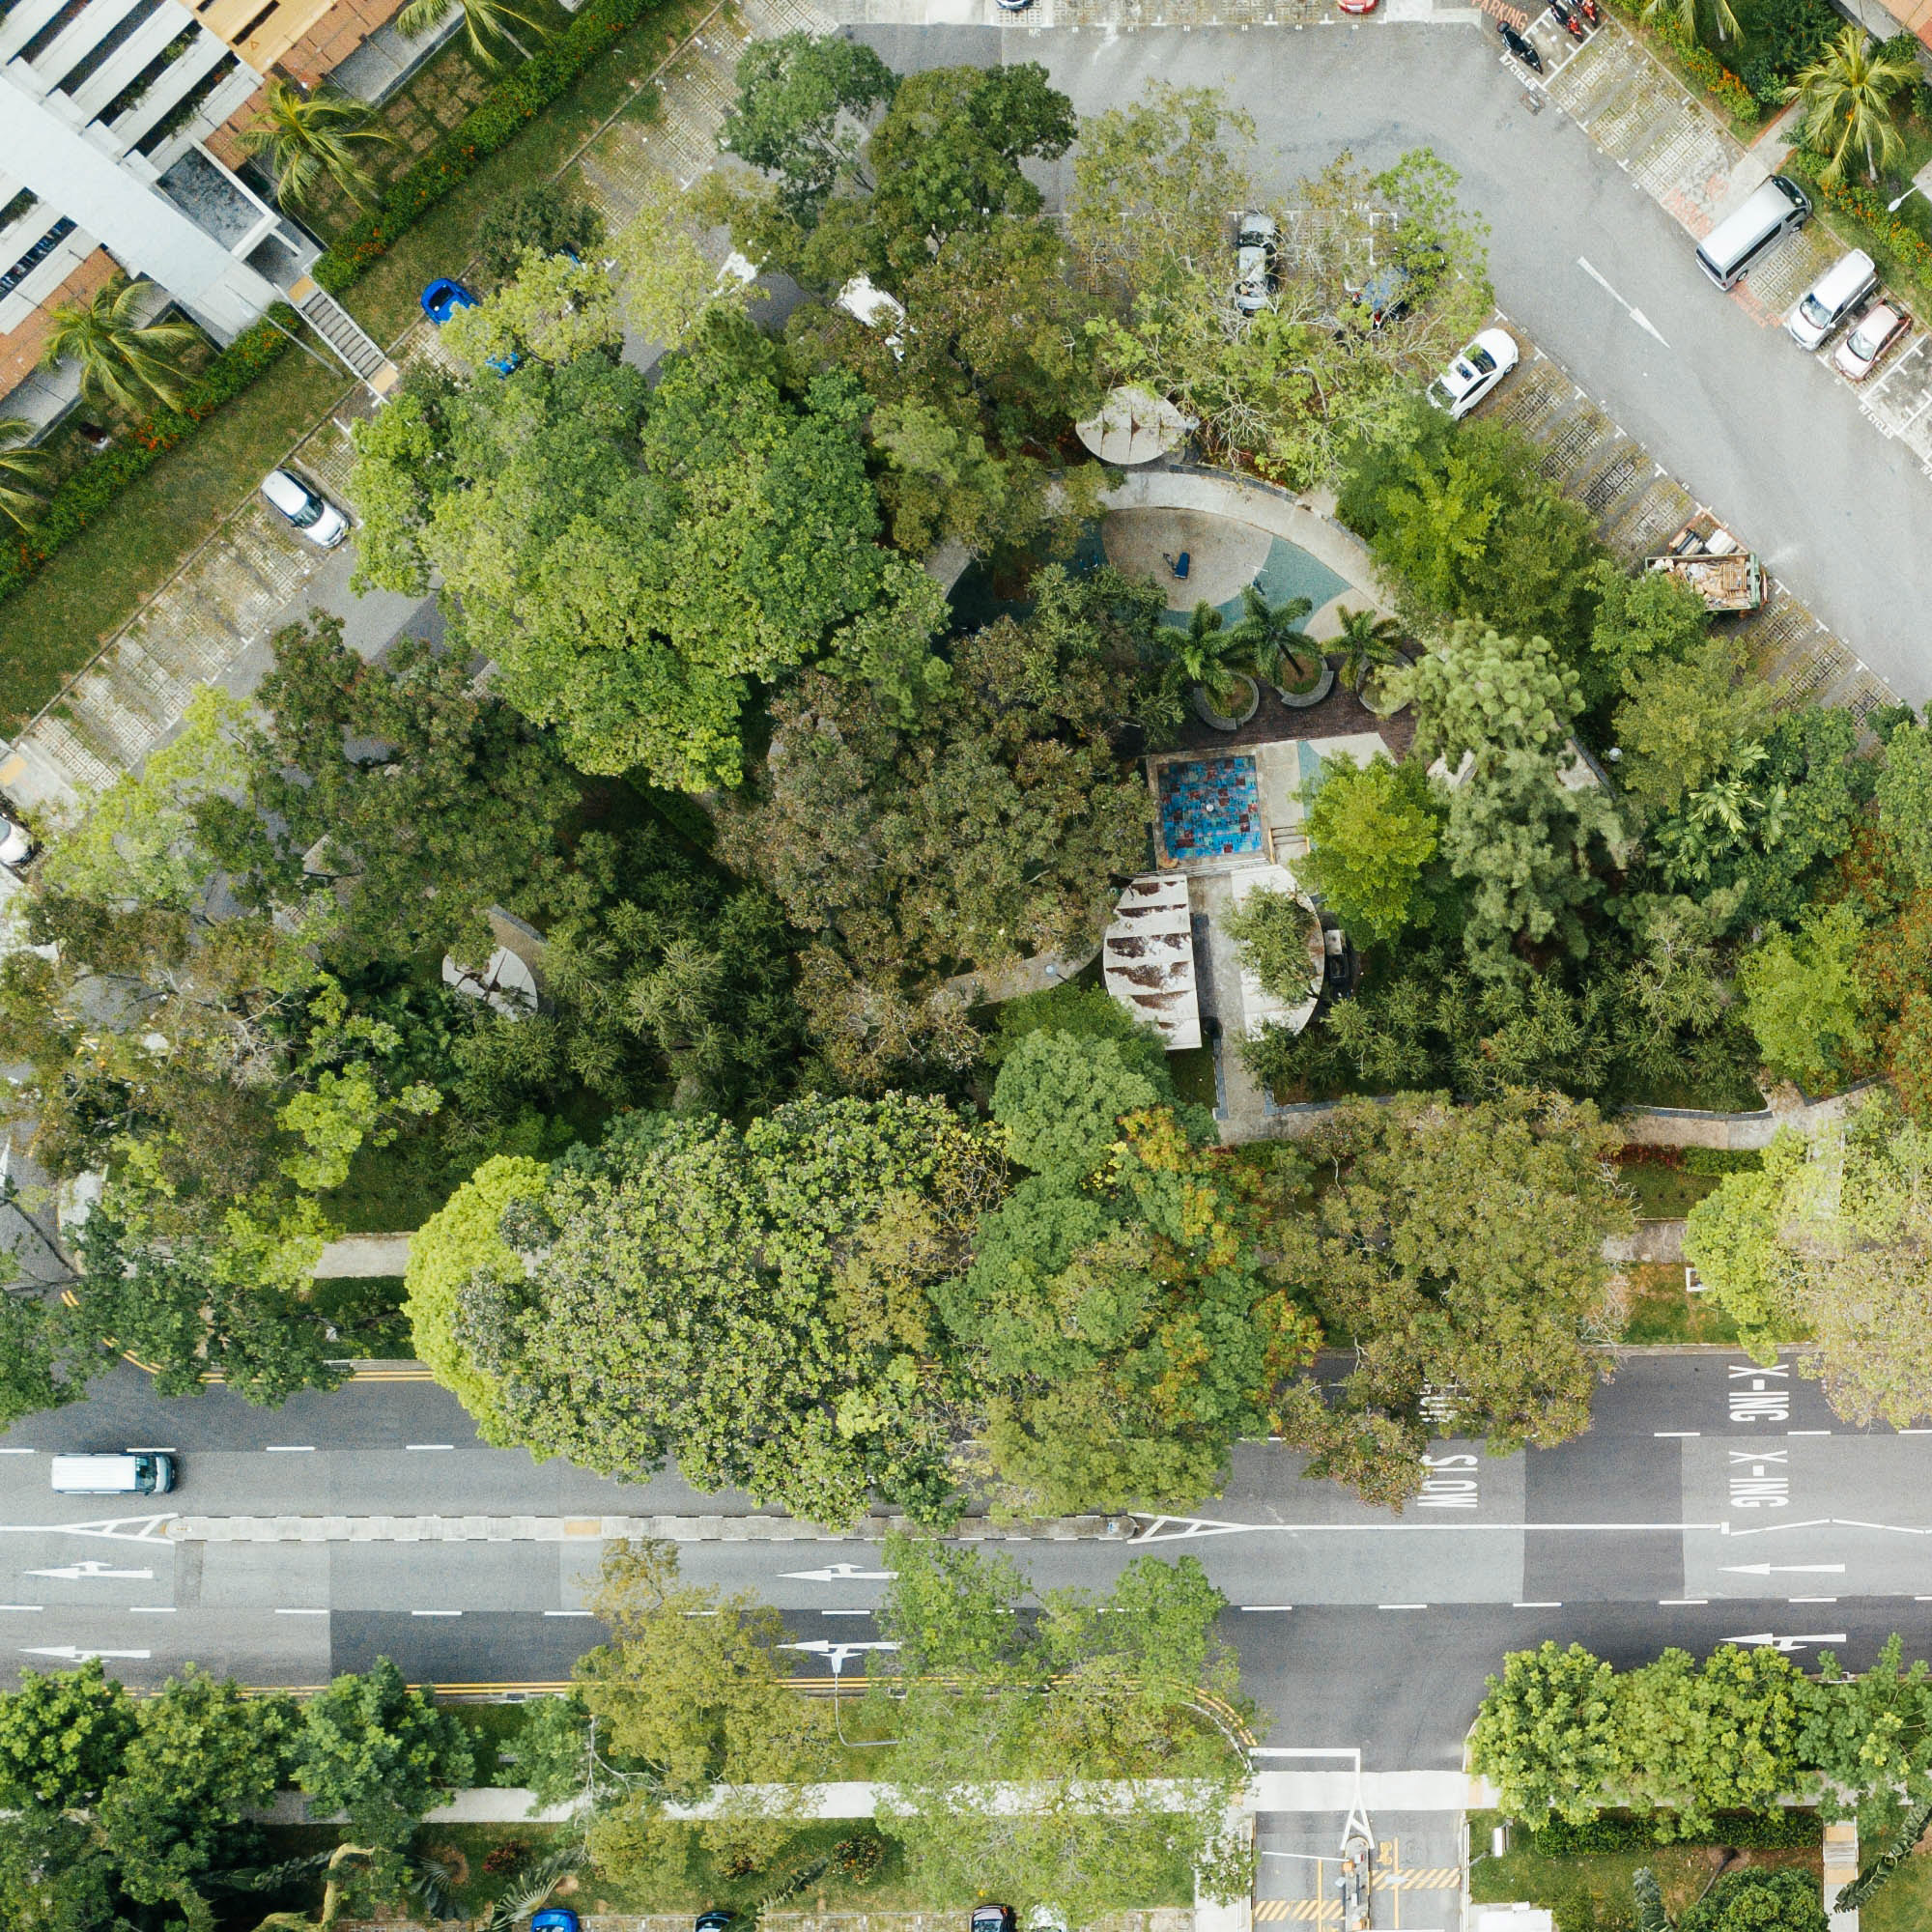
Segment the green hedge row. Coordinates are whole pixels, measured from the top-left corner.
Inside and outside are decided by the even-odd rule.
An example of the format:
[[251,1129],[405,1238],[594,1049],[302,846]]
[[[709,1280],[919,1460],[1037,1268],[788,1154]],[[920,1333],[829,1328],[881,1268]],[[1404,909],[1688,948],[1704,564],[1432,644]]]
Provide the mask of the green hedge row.
[[[316,282],[336,295],[350,287],[408,229],[567,89],[655,4],[655,0],[590,0],[570,25],[496,87],[457,127],[447,132],[391,185],[381,206],[358,221],[313,266]],[[252,327],[217,356],[194,386],[181,412],[164,411],[143,425],[135,440],[94,459],[56,489],[34,523],[0,559],[0,602],[20,588],[43,564],[207,414],[237,394],[290,348],[288,339],[265,323]],[[285,327],[298,326],[293,311],[277,306]]]
[[447,131],[389,187],[379,207],[359,218],[313,267],[314,279],[334,294],[348,288],[417,220],[513,138],[544,107],[563,94],[601,55],[655,4],[655,0],[589,0],[572,23],[500,83],[457,126]]
[[1890,254],[1900,265],[1918,277],[1932,279],[1932,245],[1917,231],[1889,210],[1885,197],[1870,186],[1847,182],[1829,183],[1822,179],[1823,158],[1805,150],[1794,150],[1780,165],[1784,172],[1796,176],[1823,204],[1860,223],[1883,250]]
[[1698,43],[1675,14],[1658,13],[1645,17],[1645,0],[1611,0],[1611,4],[1630,20],[1642,22],[1646,29],[1674,52],[1686,72],[1730,114],[1752,120],[1762,118],[1762,106],[1747,84]]
[[[117,444],[93,459],[55,488],[30,528],[17,532],[8,553],[0,555],[0,600],[21,587],[56,551],[73,538],[129,484],[212,413],[239,394],[292,348],[289,337],[266,319],[242,333],[213,360],[189,387],[180,410],[161,410],[141,424],[132,441]],[[270,311],[284,328],[295,329],[298,318],[283,303]]]
[[[1676,1839],[1673,1830],[1658,1831],[1658,1818],[1610,1812],[1577,1827],[1553,1818],[1531,1833],[1537,1854],[1557,1857],[1643,1849]],[[1822,1840],[1822,1824],[1815,1810],[1786,1808],[1768,1813],[1719,1813],[1712,1832],[1692,1841],[1747,1849],[1778,1849],[1813,1845]]]

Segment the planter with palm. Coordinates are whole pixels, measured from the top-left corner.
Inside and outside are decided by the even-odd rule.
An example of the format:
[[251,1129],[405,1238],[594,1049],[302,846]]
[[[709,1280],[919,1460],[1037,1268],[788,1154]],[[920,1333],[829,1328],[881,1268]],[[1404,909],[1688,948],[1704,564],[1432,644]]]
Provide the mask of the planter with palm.
[[1300,596],[1273,606],[1257,586],[1250,584],[1242,590],[1243,612],[1230,635],[1245,652],[1246,666],[1272,685],[1282,701],[1293,708],[1305,708],[1321,702],[1332,690],[1336,675],[1317,643],[1300,627],[1313,608],[1311,600]]
[[0,418],[0,511],[24,528],[43,500],[43,493],[38,486],[45,480],[52,465],[48,452],[27,445],[40,426],[25,418]]
[[1248,670],[1249,649],[1235,631],[1225,629],[1221,611],[1204,600],[1196,605],[1187,632],[1170,632],[1169,680],[1186,689],[1194,713],[1214,729],[1233,731],[1251,719],[1259,708],[1261,689]]
[[1365,704],[1379,715],[1389,715],[1403,707],[1400,702],[1390,702],[1382,688],[1382,673],[1406,667],[1409,660],[1399,644],[1403,630],[1397,619],[1377,614],[1373,609],[1350,610],[1344,608],[1335,612],[1340,631],[1330,646],[1343,684],[1362,697]]
[[135,418],[151,414],[156,405],[179,409],[185,392],[186,379],[178,362],[181,353],[203,339],[192,323],[141,320],[147,286],[136,282],[112,282],[82,299],[58,304],[50,314],[51,327],[43,348],[43,367],[49,369],[70,358],[79,366],[83,395],[99,405],[113,407]]
[[1918,79],[1919,71],[1914,47],[1873,43],[1860,26],[1846,24],[1795,75],[1783,98],[1800,102],[1802,135],[1807,146],[1827,157],[1820,179],[1831,185],[1842,181],[1848,161],[1862,154],[1865,173],[1872,180],[1906,152],[1898,127],[1897,96]]
[[495,67],[503,59],[501,43],[505,42],[526,60],[530,51],[513,30],[513,26],[525,28],[536,41],[549,38],[553,30],[550,21],[526,0],[412,0],[394,17],[398,32],[412,38],[428,34],[460,7],[470,49],[480,64]]
[[373,110],[363,102],[327,88],[308,94],[285,78],[270,81],[261,115],[238,135],[242,152],[262,157],[272,178],[276,201],[291,210],[308,203],[325,183],[332,184],[359,207],[375,195],[376,184],[359,156],[365,152],[395,143],[393,134],[371,124]]

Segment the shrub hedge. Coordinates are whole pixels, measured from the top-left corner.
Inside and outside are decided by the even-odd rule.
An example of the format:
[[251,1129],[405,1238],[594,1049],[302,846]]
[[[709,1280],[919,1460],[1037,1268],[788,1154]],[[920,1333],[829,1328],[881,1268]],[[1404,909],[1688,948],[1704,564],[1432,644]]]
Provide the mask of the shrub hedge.
[[[380,207],[355,221],[342,239],[318,259],[310,273],[321,286],[338,295],[350,287],[414,223],[568,88],[654,5],[656,0],[589,0],[572,23],[491,90],[465,119],[442,136],[390,186]],[[204,417],[244,388],[289,349],[289,340],[265,322],[252,327],[212,361],[179,412],[163,411],[142,425],[134,440],[93,459],[53,492],[42,512],[0,559],[0,602],[17,590],[58,551]],[[298,327],[294,312],[279,304],[275,312],[286,327]]]
[[462,122],[440,137],[388,189],[379,207],[357,219],[310,271],[320,285],[335,294],[348,287],[410,227],[508,142],[545,106],[564,93],[611,45],[647,12],[656,0],[589,0],[571,24],[494,89]]
[[[1541,1856],[1561,1857],[1649,1848],[1660,1842],[1656,1818],[1625,1813],[1606,1813],[1577,1827],[1553,1818],[1531,1832],[1536,1852]],[[1779,1849],[1814,1845],[1822,1840],[1822,1824],[1815,1810],[1784,1808],[1769,1813],[1719,1813],[1711,1833],[1690,1841],[1747,1849]]]
[[1761,116],[1760,102],[1747,84],[1692,38],[1676,14],[1661,11],[1645,18],[1645,0],[1610,0],[1613,7],[1631,20],[1642,22],[1649,32],[1675,54],[1684,71],[1730,114],[1753,121]]
[[[289,337],[266,319],[245,330],[216,355],[188,388],[180,411],[161,410],[139,426],[131,441],[119,443],[93,459],[56,487],[31,527],[17,531],[0,561],[0,600],[16,590],[165,452],[193,431],[196,425],[254,382],[292,347]],[[298,318],[283,303],[270,311],[283,328],[295,328]]]
[[1845,182],[1828,183],[1822,178],[1823,158],[1805,150],[1794,150],[1781,164],[1783,171],[1800,179],[1824,204],[1860,224],[1878,245],[1918,277],[1932,279],[1932,243],[1888,209],[1885,197],[1869,185]]

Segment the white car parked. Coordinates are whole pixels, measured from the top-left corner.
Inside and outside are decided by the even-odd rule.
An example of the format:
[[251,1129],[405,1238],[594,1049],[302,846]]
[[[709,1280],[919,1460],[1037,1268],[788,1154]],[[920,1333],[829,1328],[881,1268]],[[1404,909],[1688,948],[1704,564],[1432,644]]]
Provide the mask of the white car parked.
[[1234,293],[1235,306],[1244,314],[1254,314],[1266,307],[1280,284],[1276,265],[1279,231],[1275,218],[1262,212],[1247,212],[1238,218],[1236,237],[1236,274]]
[[345,515],[313,488],[290,471],[278,469],[270,471],[261,486],[264,497],[305,538],[322,549],[331,549],[344,540],[351,526]]
[[1503,328],[1483,329],[1425,391],[1430,405],[1447,412],[1452,419],[1461,419],[1488,396],[1520,360],[1520,351],[1513,337]]

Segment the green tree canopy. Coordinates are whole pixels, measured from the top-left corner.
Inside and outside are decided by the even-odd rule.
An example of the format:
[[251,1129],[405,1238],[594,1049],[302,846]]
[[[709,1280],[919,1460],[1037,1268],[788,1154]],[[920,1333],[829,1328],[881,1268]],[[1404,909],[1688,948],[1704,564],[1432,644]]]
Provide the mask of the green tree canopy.
[[1297,867],[1297,875],[1355,938],[1371,943],[1390,942],[1410,923],[1424,871],[1438,850],[1443,815],[1440,802],[1431,791],[1422,763],[1411,759],[1397,767],[1379,753],[1364,767],[1346,759],[1323,761],[1318,785],[1307,803],[1304,829],[1310,848]]
[[511,901],[552,850],[557,825],[578,796],[571,773],[500,698],[478,690],[463,658],[406,637],[373,666],[343,644],[341,619],[316,611],[308,622],[286,627],[271,640],[275,663],[255,696],[267,716],[261,734],[248,741],[250,798],[285,829],[285,843],[311,877],[337,883],[344,913],[329,935],[330,957],[349,964],[451,950],[480,965],[492,948],[483,915],[492,904]]
[[[932,1895],[996,1894],[1024,1910],[1048,1901],[1075,1923],[1144,1895],[1170,1861],[1198,1870],[1205,1893],[1233,1896],[1248,1883],[1243,1861],[1226,1836],[1226,1805],[1246,1778],[1236,1729],[1248,1713],[1236,1690],[1235,1658],[1214,1634],[1225,1601],[1192,1557],[1171,1565],[1147,1557],[1130,1564],[1106,1597],[1071,1590],[1044,1592],[1037,1617],[1017,1616],[1027,1580],[1009,1559],[895,1536],[883,1560],[895,1573],[879,1613],[881,1628],[901,1647],[868,1691],[896,1739],[880,1827],[901,1841],[913,1879]],[[997,1804],[992,1786],[1023,1779],[1045,1801],[1020,1813]],[[1113,1803],[1096,1807],[1085,1791],[1094,1779],[1113,1783]]]
[[801,990],[820,1049],[842,1083],[874,1091],[922,1065],[956,1069],[976,1055],[978,1043],[927,997],[950,972],[1001,966],[1028,953],[1067,954],[1094,944],[1112,907],[1112,881],[1140,866],[1151,810],[1144,781],[1116,757],[1111,734],[1153,691],[1152,651],[1158,594],[1102,571],[1076,578],[1049,565],[1034,579],[1035,611],[1023,620],[1004,619],[954,643],[952,677],[914,725],[861,688],[813,673],[773,706],[773,751],[749,809],[725,821],[720,846],[727,862],[769,882],[793,924],[815,938],[806,956]]
[[1775,930],[1745,955],[1738,973],[1746,1015],[1768,1065],[1777,1077],[1796,1080],[1816,1093],[1861,1060],[1869,1043],[1863,1021],[1867,996],[1861,963],[1866,935],[1856,905],[1843,901],[1808,912],[1796,935]]
[[1621,1767],[1615,1676],[1611,1666],[1574,1642],[1565,1649],[1548,1639],[1536,1650],[1508,1653],[1501,1676],[1491,1675],[1470,1739],[1470,1770],[1497,1784],[1501,1810],[1532,1827],[1552,1815],[1577,1825],[1597,1815],[1603,1790],[1613,1787]]
[[340,1675],[304,1706],[300,1730],[293,1748],[295,1779],[320,1813],[345,1812],[356,1842],[389,1849],[405,1846],[423,1815],[447,1800],[448,1788],[466,1785],[473,1773],[473,1755],[465,1726],[421,1692],[407,1686],[392,1662],[381,1657],[367,1673]]
[[791,220],[810,227],[841,181],[869,192],[873,184],[862,161],[864,126],[878,107],[891,101],[900,83],[870,47],[838,33],[816,36],[794,32],[752,43],[739,58],[735,75],[739,97],[718,131],[719,149],[777,178],[781,206]]
[[994,1120],[1007,1129],[1012,1157],[1037,1172],[1082,1179],[1101,1164],[1118,1137],[1121,1118],[1154,1106],[1160,1098],[1153,1082],[1123,1061],[1118,1044],[1110,1039],[1087,1039],[1062,1032],[1039,1032],[1024,1037],[1004,1060],[993,1092],[991,1109]]
[[1820,1890],[1807,1872],[1796,1869],[1750,1868],[1720,1874],[1709,1890],[1688,1907],[1679,1921],[1678,1932],[1825,1932],[1828,1922]]
[[1486,1437],[1492,1452],[1569,1439],[1587,1427],[1597,1370],[1584,1346],[1601,1329],[1609,1279],[1602,1243],[1631,1225],[1630,1211],[1606,1164],[1618,1138],[1593,1106],[1520,1091],[1465,1107],[1421,1096],[1346,1107],[1311,1151],[1333,1178],[1317,1198],[1270,1224],[1278,1275],[1318,1313],[1329,1346],[1354,1350],[1354,1368],[1332,1393],[1304,1378],[1284,1397],[1281,1434],[1315,1453],[1309,1473],[1351,1480],[1378,1500],[1399,1502],[1415,1490],[1428,1435],[1421,1405],[1431,1389],[1453,1390],[1456,1434]]
[[624,1116],[608,1133],[601,1151],[558,1163],[540,1208],[505,1231],[534,1272],[507,1282],[482,1272],[458,1291],[455,1338],[495,1388],[506,1434],[543,1455],[562,1454],[605,1473],[643,1476],[674,1457],[686,1479],[707,1489],[734,1483],[813,1520],[850,1521],[874,1489],[926,1515],[944,1512],[952,1486],[941,1410],[913,1339],[867,1316],[875,1257],[870,1231],[910,1217],[941,1264],[963,1215],[1000,1191],[999,1163],[984,1132],[960,1124],[938,1100],[898,1097],[876,1103],[813,1098],[786,1103],[742,1131],[712,1117]]
[[876,542],[880,522],[858,431],[867,401],[845,377],[814,378],[802,394],[787,389],[780,354],[739,317],[711,316],[651,392],[637,372],[592,353],[553,369],[536,362],[464,391],[417,398],[357,431],[358,492],[371,531],[361,566],[365,580],[389,588],[423,588],[434,567],[460,607],[462,642],[496,661],[502,695],[534,722],[555,725],[564,752],[582,769],[613,773],[639,765],[667,786],[698,789],[737,782],[743,758],[737,720],[753,679],[768,679],[824,649],[846,670],[891,682],[918,672],[938,615],[930,580]]
[[61,1810],[85,1808],[95,1803],[117,1773],[137,1722],[135,1708],[123,1684],[106,1676],[99,1659],[90,1659],[75,1670],[42,1673],[29,1668],[22,1673],[20,1690],[0,1694],[0,1803]]

